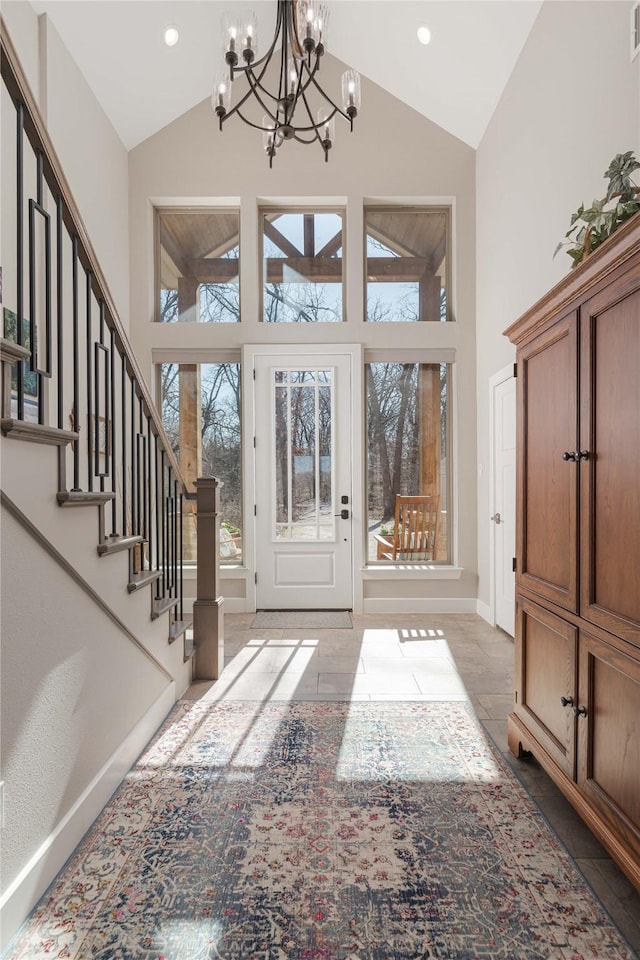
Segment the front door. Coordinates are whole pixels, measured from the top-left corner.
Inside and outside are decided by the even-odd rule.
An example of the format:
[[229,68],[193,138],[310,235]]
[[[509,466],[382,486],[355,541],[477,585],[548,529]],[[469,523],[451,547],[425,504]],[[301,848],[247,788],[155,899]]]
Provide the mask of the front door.
[[346,355],[283,355],[273,354],[255,355],[254,370],[256,507],[255,511],[256,603],[257,609],[351,609],[353,604],[351,478],[350,356]]

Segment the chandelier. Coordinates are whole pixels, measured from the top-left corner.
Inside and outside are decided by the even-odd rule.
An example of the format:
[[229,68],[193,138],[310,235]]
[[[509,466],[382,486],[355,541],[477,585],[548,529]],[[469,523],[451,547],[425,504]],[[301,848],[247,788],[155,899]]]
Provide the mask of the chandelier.
[[[236,113],[246,124],[262,131],[264,148],[271,167],[277,151],[284,141],[293,139],[303,143],[318,143],[324,152],[326,162],[335,138],[335,119],[338,114],[349,123],[351,131],[361,102],[360,75],[354,70],[347,70],[342,76],[342,108],[321,87],[317,78],[325,49],[328,12],[326,5],[312,0],[278,0],[275,35],[266,53],[257,60],[257,41],[256,14],[252,11],[224,15],[222,26],[224,59],[227,69],[216,78],[211,104],[219,120],[221,130],[225,121]],[[232,88],[243,74],[248,86],[231,109]],[[276,52],[279,68],[277,75],[267,72]],[[267,86],[268,82],[274,85],[270,90]],[[276,75],[279,83],[275,89]]]

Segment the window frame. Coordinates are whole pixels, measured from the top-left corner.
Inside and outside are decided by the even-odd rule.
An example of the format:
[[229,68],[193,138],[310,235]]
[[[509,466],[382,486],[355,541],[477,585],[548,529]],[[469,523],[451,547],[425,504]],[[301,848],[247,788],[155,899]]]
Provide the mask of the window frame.
[[[453,307],[453,240],[454,208],[452,203],[435,202],[431,203],[416,203],[368,202],[363,203],[363,319],[364,323],[388,327],[392,324],[396,326],[408,327],[417,324],[448,323],[455,322]],[[368,299],[369,282],[368,275],[367,236],[367,216],[369,212],[378,213],[404,213],[431,212],[445,214],[445,256],[446,266],[444,288],[446,295],[446,320],[403,320],[375,321],[369,320]]]
[[[435,579],[458,579],[463,572],[455,563],[454,558],[457,552],[456,541],[457,461],[454,453],[455,425],[456,355],[455,348],[426,348],[414,350],[384,348],[365,350],[363,357],[363,407],[364,419],[363,442],[363,515],[364,527],[362,568],[365,579],[385,578],[391,573],[397,576],[422,577],[426,575]],[[368,384],[367,367],[375,363],[410,363],[420,365],[447,365],[447,400],[446,423],[447,466],[446,487],[447,519],[447,558],[441,561],[378,560],[369,557],[369,437],[370,425],[368,413]]]
[[[273,204],[261,203],[257,209],[258,243],[258,252],[259,312],[258,316],[259,324],[271,327],[308,327],[313,330],[319,327],[325,328],[336,327],[346,322],[347,284],[346,264],[347,260],[347,210],[346,205],[333,203],[325,205],[319,204],[294,204],[290,205],[278,203]],[[341,319],[335,322],[329,321],[323,321],[304,324],[293,324],[285,321],[273,323],[264,320],[265,300],[265,267],[263,217],[268,213],[279,214],[335,214],[340,216],[342,224],[341,289]]]
[[[165,326],[171,326],[175,323],[186,323],[190,326],[232,326],[242,324],[242,301],[241,297],[242,285],[241,277],[243,256],[241,232],[242,228],[241,208],[239,202],[235,202],[228,205],[220,204],[197,206],[189,205],[188,206],[153,204],[153,315],[150,321]],[[161,291],[161,216],[166,215],[197,216],[206,214],[236,215],[238,227],[238,280],[237,278],[239,308],[237,321],[226,321],[220,324],[201,321],[174,321],[167,323],[161,319],[160,295]],[[203,281],[199,281],[199,286],[203,285]]]

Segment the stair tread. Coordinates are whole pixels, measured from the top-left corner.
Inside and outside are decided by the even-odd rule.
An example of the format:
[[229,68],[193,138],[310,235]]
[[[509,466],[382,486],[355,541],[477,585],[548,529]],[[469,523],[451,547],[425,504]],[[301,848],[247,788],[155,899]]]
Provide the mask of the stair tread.
[[158,619],[163,614],[169,611],[179,604],[179,598],[175,597],[173,598],[166,598],[154,599],[152,602],[151,620]]
[[169,643],[172,643],[186,632],[192,624],[192,620],[177,620],[171,624],[169,632]]
[[161,571],[144,570],[130,576],[127,586],[128,593],[132,593],[156,581],[163,575]]
[[143,536],[127,536],[125,537],[111,537],[97,545],[97,551],[100,556],[104,556],[119,552],[133,547],[144,542]]
[[79,439],[79,435],[77,432],[59,429],[41,424],[33,423],[11,418],[3,418],[0,423],[0,428],[7,437],[34,442],[62,446],[66,445]]
[[99,505],[115,499],[115,493],[106,491],[59,491],[56,496],[58,502],[60,506],[84,506]]

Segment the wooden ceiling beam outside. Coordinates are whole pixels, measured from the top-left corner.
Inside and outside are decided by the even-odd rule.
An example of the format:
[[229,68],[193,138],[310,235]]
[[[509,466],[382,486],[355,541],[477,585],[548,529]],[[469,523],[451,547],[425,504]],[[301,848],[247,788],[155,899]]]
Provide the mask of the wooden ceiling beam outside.
[[298,258],[303,256],[302,252],[275,227],[274,224],[265,217],[263,220],[263,230],[265,235],[275,243],[278,248],[290,258]]
[[340,230],[332,237],[316,255],[317,258],[333,257],[342,246],[343,241],[342,236],[342,230]]

